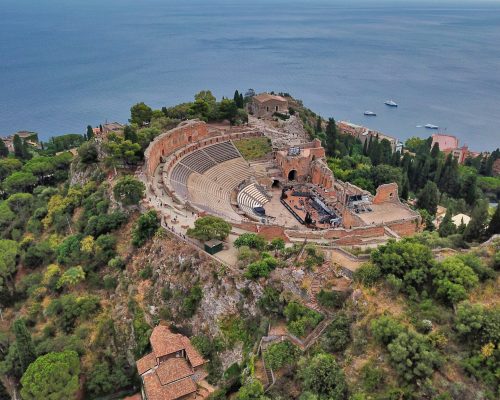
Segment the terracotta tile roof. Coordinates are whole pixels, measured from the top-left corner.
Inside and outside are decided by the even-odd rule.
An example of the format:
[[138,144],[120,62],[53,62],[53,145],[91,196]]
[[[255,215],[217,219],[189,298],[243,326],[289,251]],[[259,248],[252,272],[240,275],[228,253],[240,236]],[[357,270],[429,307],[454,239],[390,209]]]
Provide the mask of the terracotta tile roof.
[[196,392],[197,387],[191,378],[188,377],[167,385],[162,385],[158,377],[155,373],[148,374],[143,377],[144,388],[148,400],[174,400],[192,393]]
[[156,366],[156,358],[154,353],[150,353],[138,360],[136,362],[138,373],[140,375],[144,374],[144,373],[153,368]]
[[283,102],[287,102],[287,101],[284,97],[275,95],[272,95],[267,93],[263,93],[253,97],[253,99],[261,103],[265,103],[265,102],[273,100]]
[[160,366],[156,369],[156,373],[162,385],[166,385],[183,378],[193,375],[193,371],[192,369],[184,358],[171,358],[160,364]]
[[150,342],[154,353],[157,358],[170,354],[174,353],[183,349],[184,349],[184,345],[181,339],[184,336],[177,334],[173,334],[167,326],[158,325],[154,328],[150,338]]
[[193,368],[197,367],[204,364],[207,361],[203,359],[203,358],[193,346],[188,338],[183,336],[181,340],[182,340],[183,344],[184,344],[187,355],[188,358]]

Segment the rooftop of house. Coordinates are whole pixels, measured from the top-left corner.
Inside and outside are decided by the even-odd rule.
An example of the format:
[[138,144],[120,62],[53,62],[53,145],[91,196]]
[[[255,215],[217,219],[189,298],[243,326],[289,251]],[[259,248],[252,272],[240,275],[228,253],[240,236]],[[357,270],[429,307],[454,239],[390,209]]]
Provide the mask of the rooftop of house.
[[[196,391],[196,385],[193,379],[194,372],[194,368],[202,365],[206,362],[193,346],[188,338],[180,334],[173,333],[167,326],[159,325],[154,328],[150,338],[151,347],[153,351],[140,359],[136,362],[138,373],[143,379],[144,389],[146,393],[148,400],[174,400]],[[185,357],[179,357],[177,353],[184,350]],[[169,355],[166,359],[159,360]]]
[[254,100],[258,102],[263,103],[270,101],[287,102],[287,99],[281,96],[274,95],[266,93],[262,93],[253,97]]
[[189,377],[184,378],[168,384],[162,384],[158,375],[154,373],[144,375],[143,379],[145,392],[148,400],[175,400],[192,393],[196,392],[197,387],[194,381]]

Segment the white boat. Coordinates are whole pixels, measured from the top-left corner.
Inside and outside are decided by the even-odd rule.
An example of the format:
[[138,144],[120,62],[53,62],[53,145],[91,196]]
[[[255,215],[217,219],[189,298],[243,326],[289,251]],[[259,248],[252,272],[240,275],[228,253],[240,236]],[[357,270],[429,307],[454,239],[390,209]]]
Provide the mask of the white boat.
[[430,129],[437,129],[440,127],[432,124],[427,124],[426,123],[425,128]]
[[376,116],[377,114],[375,112],[369,111],[365,111],[364,114],[366,116]]
[[398,107],[398,104],[392,100],[388,100],[383,103],[387,105],[387,106],[394,107]]

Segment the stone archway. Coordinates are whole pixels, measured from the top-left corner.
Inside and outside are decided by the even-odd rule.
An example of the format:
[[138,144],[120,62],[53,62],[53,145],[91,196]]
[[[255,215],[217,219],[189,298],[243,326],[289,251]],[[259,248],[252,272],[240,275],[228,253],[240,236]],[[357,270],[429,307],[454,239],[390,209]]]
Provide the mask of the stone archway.
[[297,171],[294,169],[293,169],[289,171],[288,176],[288,180],[291,181],[295,181],[297,178]]
[[280,186],[280,181],[276,179],[274,179],[272,184],[272,188],[279,188]]

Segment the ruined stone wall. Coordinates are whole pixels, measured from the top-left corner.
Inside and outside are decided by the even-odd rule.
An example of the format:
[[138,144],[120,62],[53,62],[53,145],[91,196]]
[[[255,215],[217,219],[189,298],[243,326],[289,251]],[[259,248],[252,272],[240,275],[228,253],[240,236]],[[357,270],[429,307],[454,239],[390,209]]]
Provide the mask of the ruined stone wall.
[[318,160],[313,163],[311,169],[311,183],[322,187],[328,189],[333,188],[335,179],[332,172],[324,162]]
[[161,134],[152,141],[145,152],[145,169],[148,179],[151,179],[156,169],[161,161],[161,157],[168,156],[176,150],[193,142],[199,141],[209,136],[207,126],[204,122],[198,121],[187,121],[182,123],[177,127]]
[[376,194],[373,200],[373,204],[380,204],[386,202],[400,202],[398,192],[398,187],[396,183],[391,183],[387,184],[380,185],[377,189]]

